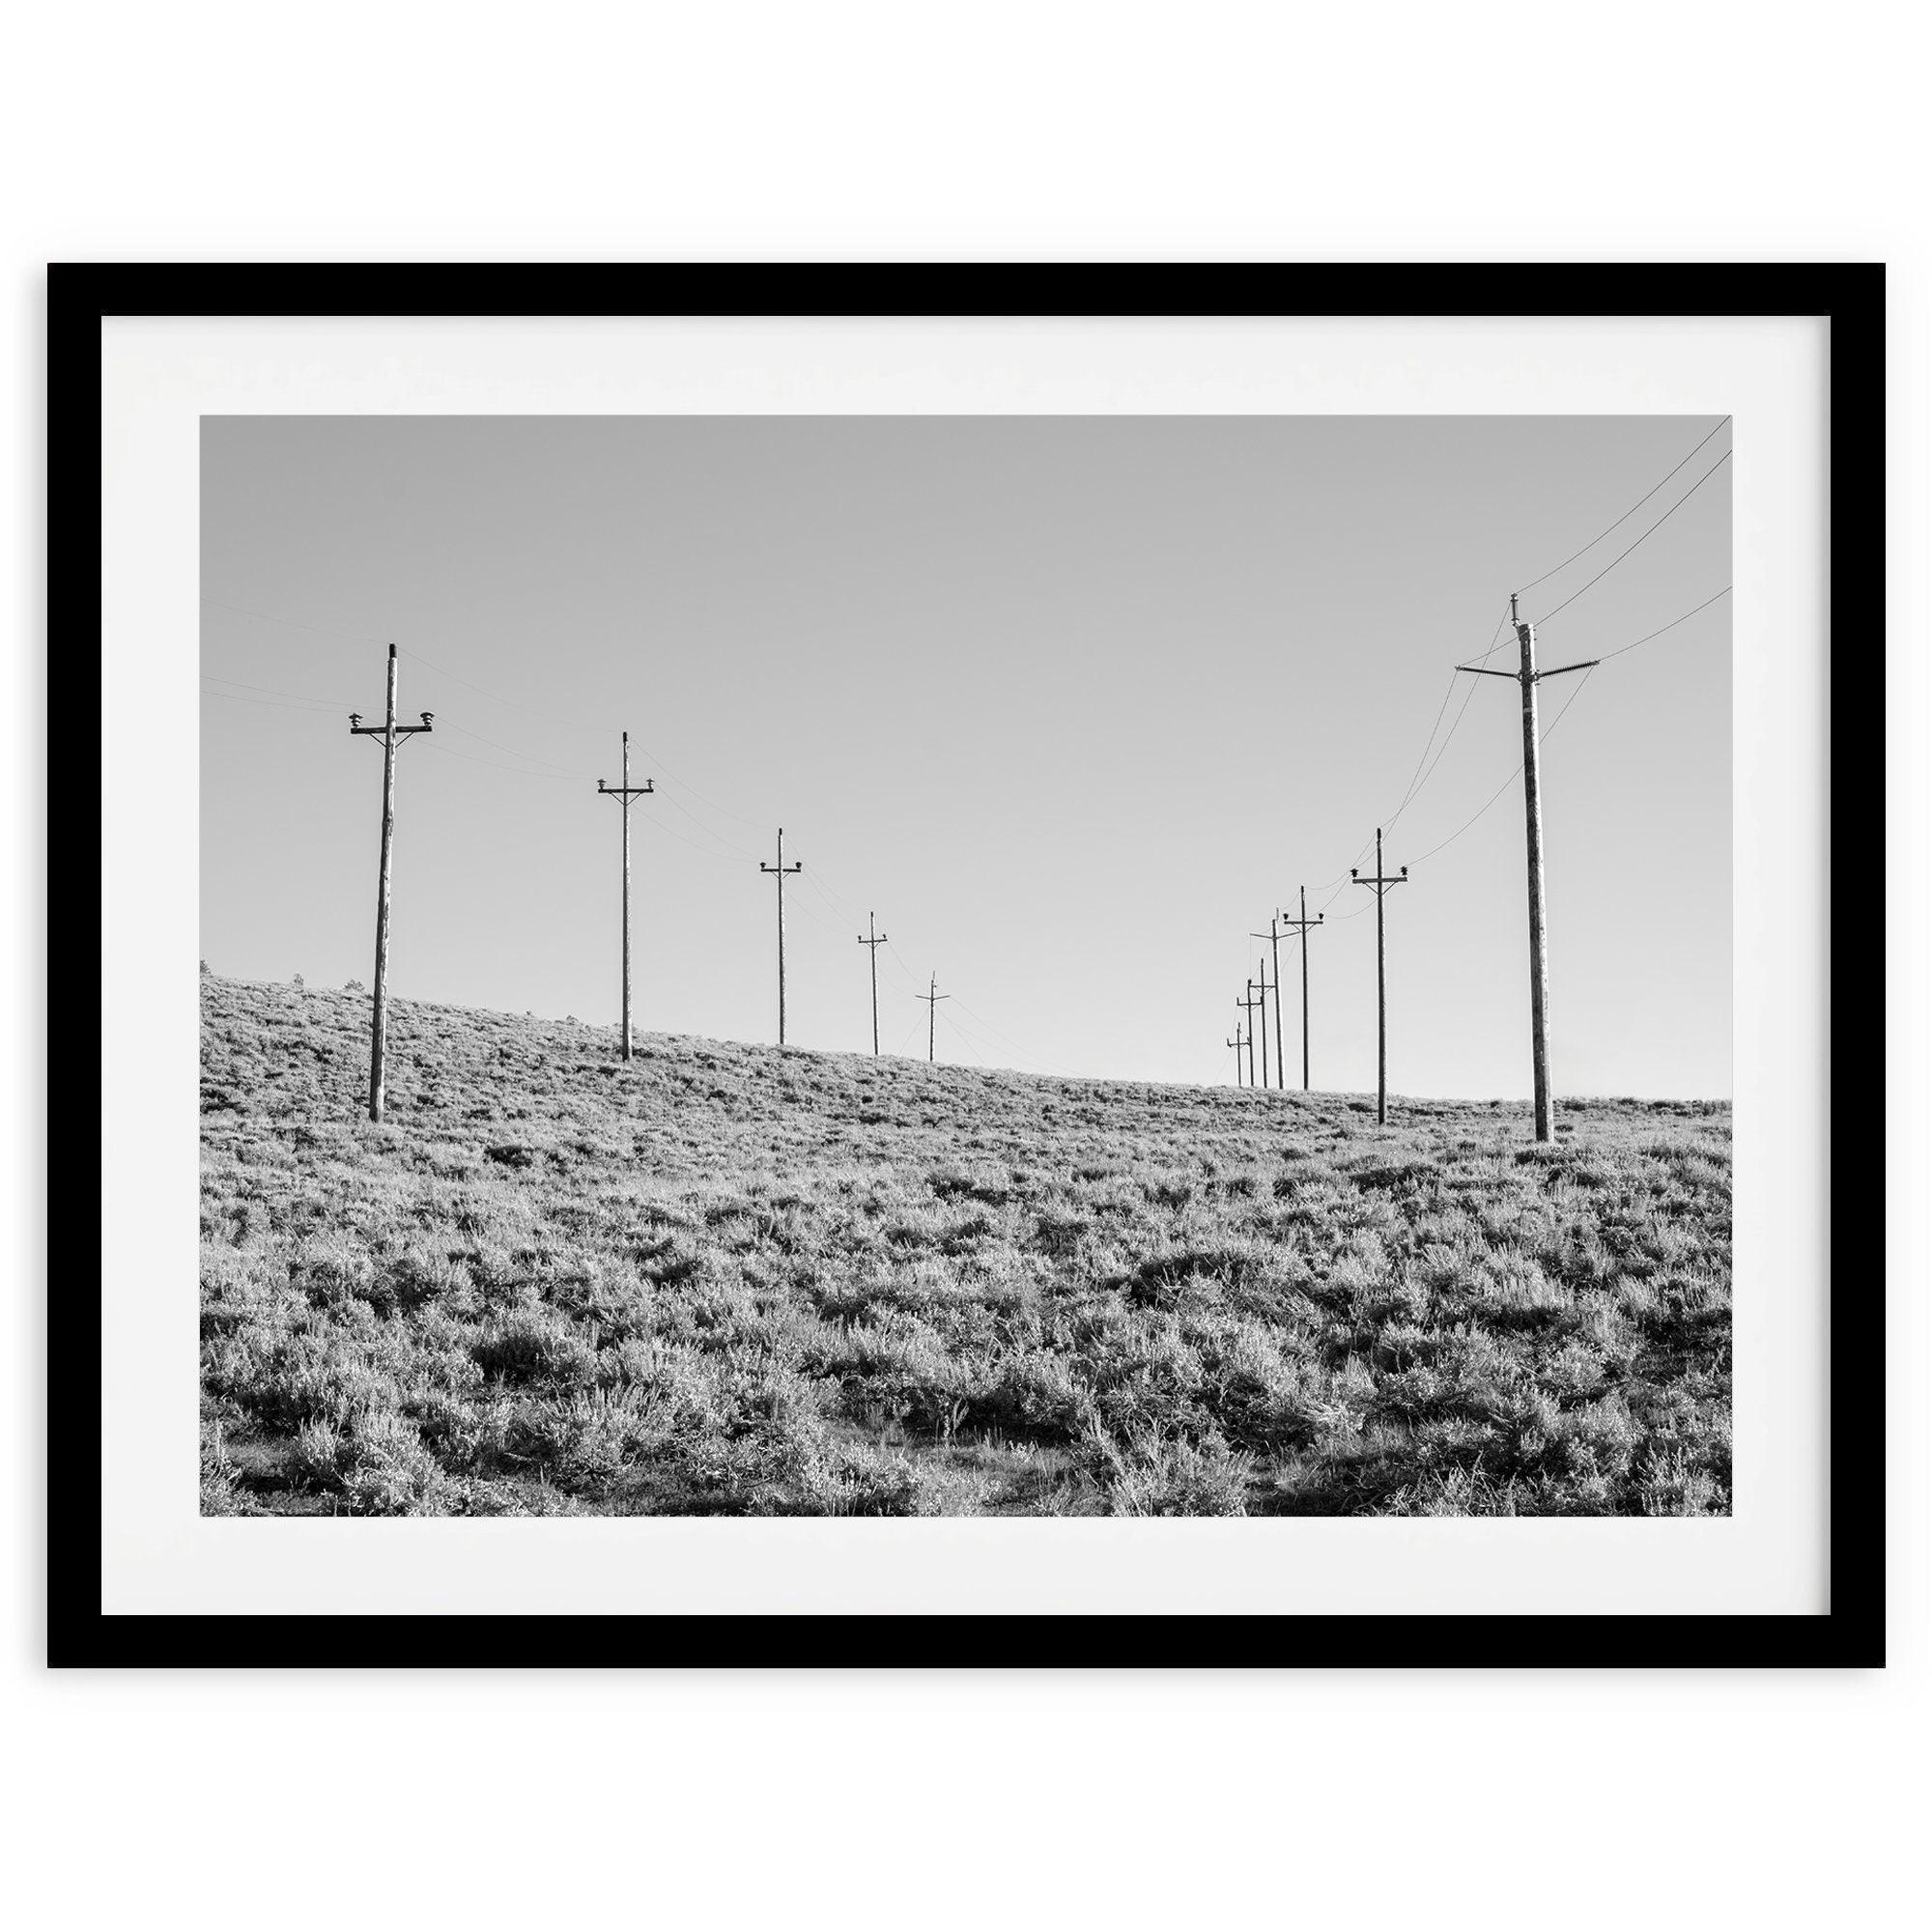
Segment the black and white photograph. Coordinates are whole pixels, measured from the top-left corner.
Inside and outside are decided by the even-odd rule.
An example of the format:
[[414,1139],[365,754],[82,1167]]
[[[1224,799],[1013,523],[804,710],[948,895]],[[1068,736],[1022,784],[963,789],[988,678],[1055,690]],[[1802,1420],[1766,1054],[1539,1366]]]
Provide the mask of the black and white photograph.
[[1732,1512],[1733,666],[1733,421],[1707,414],[205,414],[199,427],[199,1510],[207,1517],[1726,1517]]
[[6,982],[17,1013],[0,1124],[14,1425],[0,1701],[12,1917],[61,1931],[267,1914],[280,1932],[615,1927],[1103,1932],[1695,1932],[1915,1923],[1932,1779],[1932,1241],[1919,1199],[1932,1155],[1932,383],[1931,131],[1910,17],[1865,4],[1790,22],[1738,8],[906,6],[107,5],[11,18],[0,577],[12,593]]

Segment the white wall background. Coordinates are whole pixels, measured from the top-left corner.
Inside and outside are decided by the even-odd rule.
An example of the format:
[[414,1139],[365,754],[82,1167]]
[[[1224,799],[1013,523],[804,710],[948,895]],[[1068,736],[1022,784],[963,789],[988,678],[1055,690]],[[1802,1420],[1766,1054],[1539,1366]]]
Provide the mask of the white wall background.
[[202,2],[160,10],[99,5],[35,12],[9,34],[14,95],[0,129],[7,285],[0,562],[10,622],[5,903],[36,906],[44,888],[43,261],[57,258],[659,257],[1889,258],[1891,266],[1890,741],[1889,891],[1867,881],[1866,918],[1887,906],[1890,984],[1892,1657],[1885,1676],[816,1678],[50,1678],[40,1668],[45,1480],[43,926],[17,919],[1,952],[12,1001],[0,1219],[13,1235],[0,1736],[10,1898],[23,1923],[84,1926],[269,1914],[281,1925],[677,1923],[1211,1924],[1225,1918],[1434,1926],[1897,1923],[1919,1898],[1928,1722],[1925,1133],[1927,923],[1924,887],[1932,785],[1905,754],[1926,726],[1927,317],[1932,240],[1910,185],[1930,160],[1909,15],[1857,0],[1802,33],[1741,7],[1629,4],[1611,14],[1494,5],[1309,15],[1279,7],[721,5],[262,9]]

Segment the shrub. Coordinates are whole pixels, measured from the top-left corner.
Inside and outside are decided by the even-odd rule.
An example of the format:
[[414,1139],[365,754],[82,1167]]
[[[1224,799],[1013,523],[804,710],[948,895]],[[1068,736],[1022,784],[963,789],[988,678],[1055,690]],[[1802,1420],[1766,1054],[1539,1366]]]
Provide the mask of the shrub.
[[1247,1489],[1255,1461],[1248,1453],[1232,1451],[1218,1435],[1198,1442],[1142,1434],[1123,1444],[1107,1437],[1102,1444],[1109,1506],[1114,1514],[1137,1516],[1246,1516]]

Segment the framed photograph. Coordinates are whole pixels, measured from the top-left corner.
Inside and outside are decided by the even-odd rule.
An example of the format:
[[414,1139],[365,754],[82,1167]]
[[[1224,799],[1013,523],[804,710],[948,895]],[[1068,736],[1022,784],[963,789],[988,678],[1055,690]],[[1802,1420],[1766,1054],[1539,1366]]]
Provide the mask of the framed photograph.
[[[1833,1293],[1832,839],[1878,792],[1873,755],[1833,759],[1833,615],[1883,584],[1884,270],[1874,266],[714,268],[54,266],[49,282],[50,592],[56,709],[100,712],[99,899],[55,921],[58,1005],[99,998],[100,1262],[49,1284],[53,1358],[100,1365],[78,1418],[55,1402],[48,1648],[55,1663],[870,1663],[881,1615],[940,1622],[954,1664],[1863,1664],[1884,1654],[1883,1377],[1868,1299]],[[54,1110],[95,1108],[87,1065]]]

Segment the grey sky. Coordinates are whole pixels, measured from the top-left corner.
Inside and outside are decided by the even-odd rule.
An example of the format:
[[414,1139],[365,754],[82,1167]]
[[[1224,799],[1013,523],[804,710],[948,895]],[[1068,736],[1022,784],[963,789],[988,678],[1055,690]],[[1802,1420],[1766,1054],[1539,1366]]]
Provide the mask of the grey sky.
[[[942,1058],[1164,1080],[1227,1080],[1239,986],[1264,950],[1247,938],[1305,882],[1330,923],[1310,941],[1315,1084],[1361,1090],[1376,1078],[1372,895],[1334,882],[1403,799],[1457,663],[1491,644],[1510,592],[1577,550],[1682,459],[1718,418],[871,417],[207,418],[202,442],[202,952],[217,972],[332,984],[370,978],[381,757],[345,716],[381,720],[385,640],[401,646],[401,709],[436,713],[436,732],[400,753],[392,982],[399,996],[611,1021],[617,1011],[618,808],[595,794],[631,728],[634,775],[661,788],[633,810],[638,1025],[758,1040],[776,1037],[774,885],[756,869],[786,827],[790,1038],[803,1047],[869,1045],[865,910],[880,916],[882,1044],[924,1052],[924,978],[938,971]],[[1558,1092],[1724,1096],[1730,1090],[1730,598],[1592,674],[1545,753],[1554,1068]],[[1457,840],[1425,859],[1508,780],[1521,750],[1515,687],[1463,677],[1475,689],[1446,752],[1387,836],[1387,859],[1412,875],[1389,899],[1391,1085],[1397,1093],[1522,1096],[1530,1080],[1520,781]],[[1729,465],[1539,635],[1546,665],[1601,655],[1670,621],[1731,582]],[[1541,617],[1635,539],[1731,445],[1726,427],[1626,525],[1523,600]],[[1283,1012],[1294,1032],[1299,979],[1284,945]],[[1546,726],[1582,680],[1543,687]]]

